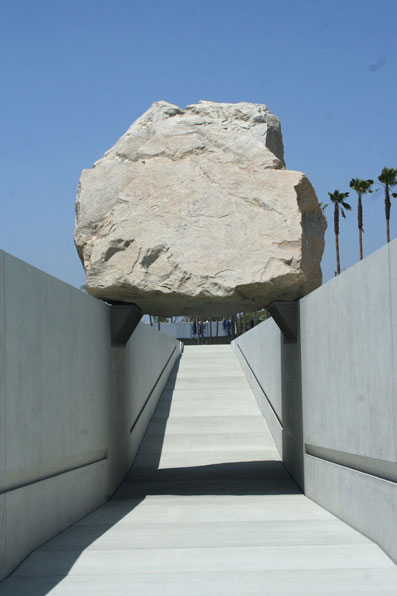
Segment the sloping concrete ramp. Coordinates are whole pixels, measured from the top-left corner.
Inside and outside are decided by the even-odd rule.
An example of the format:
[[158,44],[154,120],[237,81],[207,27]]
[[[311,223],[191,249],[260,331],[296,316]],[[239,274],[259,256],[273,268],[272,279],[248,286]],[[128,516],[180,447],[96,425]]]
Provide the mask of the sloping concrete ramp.
[[229,596],[313,594],[378,596],[397,594],[397,568],[379,547],[304,496],[289,475],[280,461],[271,436],[230,346],[187,347],[171,376],[148,429],[132,470],[112,500],[34,552],[0,587],[0,595],[55,596]]

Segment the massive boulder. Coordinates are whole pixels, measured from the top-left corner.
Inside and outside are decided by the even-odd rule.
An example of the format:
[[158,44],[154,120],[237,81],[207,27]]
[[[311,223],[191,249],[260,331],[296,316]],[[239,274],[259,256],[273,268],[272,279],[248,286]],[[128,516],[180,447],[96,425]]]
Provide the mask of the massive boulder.
[[183,109],[161,100],[153,104],[91,169],[83,170],[79,183],[76,202],[75,242],[86,272],[86,287],[90,294],[106,300],[135,303],[146,313],[160,315],[193,314],[221,315],[235,312],[257,310],[276,300],[292,300],[301,297],[321,284],[320,263],[324,245],[325,220],[311,184],[301,172],[285,170],[280,123],[265,105],[246,103],[231,104],[202,101]]

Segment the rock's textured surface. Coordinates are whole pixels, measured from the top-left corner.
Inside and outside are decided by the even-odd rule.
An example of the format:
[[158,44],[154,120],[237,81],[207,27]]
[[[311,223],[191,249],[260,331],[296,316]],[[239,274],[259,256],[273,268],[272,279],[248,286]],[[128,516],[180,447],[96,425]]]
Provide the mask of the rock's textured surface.
[[86,287],[92,295],[106,299],[137,303],[145,313],[170,315],[191,313],[224,314],[261,308],[275,300],[296,299],[321,284],[320,264],[324,243],[325,220],[311,185],[302,173],[284,170],[282,138],[278,119],[263,105],[246,103],[231,104],[200,102],[183,110],[162,100],[152,105],[90,170],[82,170],[76,202],[75,242],[86,272]]

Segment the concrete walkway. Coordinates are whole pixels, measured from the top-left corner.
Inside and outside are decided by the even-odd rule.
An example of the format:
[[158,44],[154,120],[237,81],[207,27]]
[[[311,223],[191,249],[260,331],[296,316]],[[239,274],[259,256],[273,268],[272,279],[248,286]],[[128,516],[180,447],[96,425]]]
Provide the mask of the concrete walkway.
[[280,461],[272,439],[235,356],[229,346],[187,347],[170,379],[151,422],[133,468],[113,500],[65,531],[33,553],[0,588],[0,595],[39,596],[50,593],[59,596],[234,596],[313,594],[379,596],[397,594],[397,568],[377,546],[304,496],[290,477]]

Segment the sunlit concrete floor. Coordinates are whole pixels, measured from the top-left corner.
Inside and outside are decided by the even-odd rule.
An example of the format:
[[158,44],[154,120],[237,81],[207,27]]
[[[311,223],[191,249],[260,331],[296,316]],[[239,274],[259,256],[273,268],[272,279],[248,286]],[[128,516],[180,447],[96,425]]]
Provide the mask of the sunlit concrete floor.
[[47,594],[62,596],[158,596],[232,596],[306,594],[355,595],[397,595],[397,568],[379,547],[303,495],[281,463],[270,433],[230,346],[189,346],[170,377],[131,471],[112,500],[35,551],[0,587],[1,596],[41,596]]

